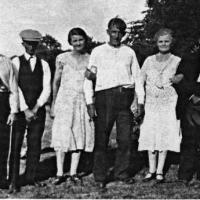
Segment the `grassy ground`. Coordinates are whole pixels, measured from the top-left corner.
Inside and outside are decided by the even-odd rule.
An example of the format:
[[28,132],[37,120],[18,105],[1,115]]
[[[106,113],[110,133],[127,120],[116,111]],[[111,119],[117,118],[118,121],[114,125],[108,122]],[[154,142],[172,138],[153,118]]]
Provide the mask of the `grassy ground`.
[[[132,157],[132,166],[138,166],[137,169],[132,167],[133,172],[138,171],[135,176],[136,183],[132,185],[117,185],[113,182],[109,183],[107,187],[109,189],[104,193],[100,193],[95,186],[95,185],[92,173],[84,177],[83,178],[83,184],[74,185],[70,185],[65,182],[58,186],[54,186],[52,183],[56,172],[55,157],[55,153],[49,148],[51,135],[51,124],[52,122],[48,116],[46,130],[44,135],[42,144],[43,148],[40,165],[38,171],[38,177],[42,182],[46,183],[46,186],[42,188],[30,186],[23,186],[18,194],[14,195],[8,195],[7,190],[0,190],[0,198],[24,198],[22,199],[31,198],[70,198],[74,199],[79,198],[90,199],[109,198],[107,199],[116,198],[151,199],[200,199],[200,188],[187,187],[177,181],[177,171],[178,167],[177,162],[177,155],[171,154],[169,157],[173,164],[169,168],[166,175],[166,182],[162,184],[158,185],[153,181],[149,183],[143,183],[142,179],[147,170],[145,165],[140,169],[141,165],[145,163],[143,162],[145,158],[144,154],[137,157]],[[112,167],[114,159],[114,154],[115,148],[111,149],[109,154]],[[67,174],[69,166],[69,158],[68,155],[65,164],[65,170]],[[25,160],[21,160],[21,173],[23,173],[25,165]],[[114,134],[112,135],[111,146],[114,147],[115,145],[114,138]],[[83,162],[80,165],[80,171],[82,169],[88,170],[84,167]]]

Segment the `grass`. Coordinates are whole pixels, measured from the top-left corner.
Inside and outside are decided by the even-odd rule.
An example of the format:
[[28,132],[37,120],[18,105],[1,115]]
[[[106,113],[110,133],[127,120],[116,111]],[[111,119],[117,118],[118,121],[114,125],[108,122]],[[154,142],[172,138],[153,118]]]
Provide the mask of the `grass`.
[[[47,118],[47,124],[42,143],[43,149],[41,156],[41,160],[37,176],[42,182],[46,183],[46,186],[42,188],[30,186],[23,186],[18,194],[14,195],[8,195],[7,190],[0,190],[0,198],[21,198],[25,199],[30,198],[46,198],[85,199],[123,199],[121,198],[130,199],[200,199],[200,188],[188,187],[177,181],[177,174],[178,166],[177,161],[178,155],[170,154],[168,157],[172,164],[167,172],[166,177],[166,182],[162,184],[158,185],[153,181],[149,183],[143,183],[142,180],[144,175],[147,171],[147,168],[144,163],[146,157],[142,154],[133,154],[132,161],[132,165],[131,167],[133,174],[137,171],[135,177],[136,183],[132,185],[118,185],[112,182],[107,185],[108,190],[104,193],[100,193],[95,186],[93,175],[91,173],[83,178],[83,185],[70,185],[66,182],[58,186],[52,185],[52,180],[56,173],[55,154],[49,147],[50,143],[51,135],[51,126],[52,122],[48,115]],[[112,147],[109,152],[110,160],[111,167],[113,165],[115,148],[116,143],[115,142],[114,135],[115,131],[113,131],[110,144],[113,148]],[[87,170],[89,166],[85,166],[85,158],[89,155],[85,154],[80,165],[80,170]],[[66,156],[65,169],[66,174],[69,168],[69,156]],[[23,173],[25,165],[25,160],[21,160],[21,173]]]

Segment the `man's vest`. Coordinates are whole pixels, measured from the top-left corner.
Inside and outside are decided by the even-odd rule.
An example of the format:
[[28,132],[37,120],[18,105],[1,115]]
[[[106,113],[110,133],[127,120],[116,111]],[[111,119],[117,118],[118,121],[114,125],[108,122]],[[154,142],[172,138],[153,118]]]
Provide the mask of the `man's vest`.
[[31,70],[31,67],[29,61],[26,60],[24,56],[25,55],[23,55],[19,57],[20,64],[19,69],[18,82],[19,86],[22,91],[23,95],[25,99],[26,104],[28,105],[29,109],[32,109],[35,105],[37,103],[37,99],[38,99],[43,89],[43,72],[41,60],[38,58],[36,58],[36,62],[34,71]]

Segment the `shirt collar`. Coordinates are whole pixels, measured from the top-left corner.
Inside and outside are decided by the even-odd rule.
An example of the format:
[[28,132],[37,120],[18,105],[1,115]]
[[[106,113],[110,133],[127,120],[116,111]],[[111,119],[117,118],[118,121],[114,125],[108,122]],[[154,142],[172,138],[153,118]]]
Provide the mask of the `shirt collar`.
[[35,59],[36,58],[35,55],[31,56],[31,55],[25,52],[24,55],[27,61],[28,59],[29,61],[30,57],[31,57]]

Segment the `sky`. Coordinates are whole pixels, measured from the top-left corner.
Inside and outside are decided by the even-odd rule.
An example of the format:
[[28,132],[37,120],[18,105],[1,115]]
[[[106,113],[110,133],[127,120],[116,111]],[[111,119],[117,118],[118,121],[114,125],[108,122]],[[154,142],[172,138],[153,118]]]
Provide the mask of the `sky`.
[[35,29],[41,32],[42,35],[49,34],[59,41],[62,45],[62,49],[70,48],[67,42],[67,36],[70,29],[74,27],[81,27],[86,31],[88,35],[99,41],[106,41],[107,37],[106,30],[108,21],[115,16],[119,16],[127,22],[142,19],[144,14],[140,13],[148,8],[145,7],[145,0],[0,0],[0,5],[1,9],[0,16],[0,54],[3,54],[7,56],[18,55],[23,54],[23,48],[21,44],[21,39],[19,36],[20,31],[26,29]]

